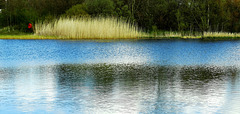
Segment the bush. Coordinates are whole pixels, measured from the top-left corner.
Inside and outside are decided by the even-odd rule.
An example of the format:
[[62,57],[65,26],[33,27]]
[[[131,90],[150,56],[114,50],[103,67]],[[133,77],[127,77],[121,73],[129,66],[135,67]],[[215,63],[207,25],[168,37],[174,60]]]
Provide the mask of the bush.
[[66,11],[65,16],[72,17],[73,16],[80,17],[84,16],[88,16],[90,15],[86,12],[87,8],[85,4],[79,4],[75,5],[71,8]]
[[20,11],[16,14],[15,18],[17,19],[15,19],[16,23],[15,23],[18,28],[15,29],[17,29],[25,32],[28,31],[28,23],[32,23],[32,24],[36,21],[38,17],[36,12],[28,10],[22,10],[24,11]]
[[28,30],[28,23],[32,23],[33,24],[38,18],[37,14],[34,10],[30,9],[26,10],[28,9],[25,9],[21,10],[15,10],[10,13],[10,12],[3,10],[1,14],[0,15],[0,22],[4,22],[5,23],[0,23],[0,28],[1,26],[4,27],[9,26],[11,28],[19,30],[25,32]]

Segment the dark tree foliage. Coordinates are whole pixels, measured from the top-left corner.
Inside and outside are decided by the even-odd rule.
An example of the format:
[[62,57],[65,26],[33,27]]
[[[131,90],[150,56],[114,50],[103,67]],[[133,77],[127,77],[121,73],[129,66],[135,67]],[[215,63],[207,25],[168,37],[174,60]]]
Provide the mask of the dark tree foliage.
[[183,31],[181,32],[190,31],[196,31],[204,33],[204,31],[213,31],[236,32],[240,32],[240,0],[6,0],[0,0],[0,9],[2,9],[0,16],[0,26],[4,27],[8,26],[16,28],[16,29],[25,30],[27,26],[26,24],[30,22],[33,23],[40,20],[49,20],[63,16],[80,16],[87,15],[92,17],[99,16],[112,16],[127,20],[138,25],[142,28],[147,31],[159,30],[170,31]]
[[111,0],[86,0],[85,2],[87,6],[87,12],[91,15],[95,16],[99,15],[104,16],[114,15],[115,11],[114,12],[115,7],[114,2]]
[[0,9],[4,9],[5,7],[5,0],[0,0]]
[[78,4],[76,5],[75,5],[66,11],[67,12],[63,15],[61,16],[72,17],[86,17],[90,15],[87,13],[87,9],[86,4]]

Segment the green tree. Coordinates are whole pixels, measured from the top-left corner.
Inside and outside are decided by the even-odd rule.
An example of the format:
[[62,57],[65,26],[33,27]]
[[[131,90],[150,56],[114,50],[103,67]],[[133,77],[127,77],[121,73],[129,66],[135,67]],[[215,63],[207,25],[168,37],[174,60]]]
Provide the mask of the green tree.
[[6,5],[5,0],[0,0],[0,9],[4,9],[5,7],[5,3]]
[[80,17],[85,16],[89,16],[89,15],[86,11],[87,9],[85,4],[79,4],[75,5],[71,8],[67,10],[65,15],[68,16],[75,16]]
[[6,3],[6,7],[1,14],[1,21],[5,23],[2,23],[2,26],[10,26],[8,27],[18,29],[24,31],[27,29],[27,24],[31,22],[32,24],[37,18],[37,14],[34,9],[30,8],[28,3],[30,3],[26,0],[8,0]]
[[204,32],[208,30],[209,28],[209,11],[208,13],[209,9],[208,11],[209,6],[207,2],[207,0],[201,1],[203,0],[198,0],[200,1],[188,1],[188,5],[189,4],[191,8],[190,13],[191,11],[191,16],[194,20],[194,22],[196,26],[202,34],[202,36],[204,36]]
[[115,8],[115,15],[119,17],[120,18],[131,21],[135,20],[133,19],[135,18],[132,18],[131,10],[130,9],[128,5],[126,4],[125,3],[123,0],[114,0]]
[[59,16],[65,13],[66,11],[67,10],[73,6],[73,5],[80,4],[84,2],[84,0],[30,0],[29,3],[31,7],[35,9],[38,13],[40,17],[44,19],[47,15],[48,17],[51,16]]
[[185,28],[184,18],[179,9],[176,13],[176,16],[178,24],[178,31],[183,31]]
[[87,8],[87,12],[92,16],[99,16],[97,15],[106,16],[111,16],[115,14],[114,8],[115,10],[114,2],[111,0],[87,0],[85,1]]
[[158,29],[165,30],[166,28],[164,23],[165,23],[166,18],[168,14],[168,4],[166,0],[156,0],[156,2],[154,8],[156,10],[153,10],[154,18],[153,20],[155,25],[156,25]]
[[183,1],[179,3],[179,7],[176,14],[178,25],[178,30],[181,31],[190,31],[192,34],[193,32],[196,28],[195,20],[194,19],[192,15],[192,10],[193,8],[191,3],[190,0],[183,0]]
[[230,23],[229,30],[232,32],[239,32],[240,30],[240,19],[239,21],[240,17],[240,1],[238,0],[227,0],[227,4],[226,4],[228,9],[231,14],[230,15],[230,20],[229,25]]

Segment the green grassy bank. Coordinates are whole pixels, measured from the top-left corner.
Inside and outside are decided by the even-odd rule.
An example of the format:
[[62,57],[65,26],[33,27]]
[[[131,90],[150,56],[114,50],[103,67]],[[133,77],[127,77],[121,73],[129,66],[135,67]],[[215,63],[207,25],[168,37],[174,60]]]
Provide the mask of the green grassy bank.
[[0,35],[0,39],[40,39],[38,40],[43,39],[58,39],[58,38],[51,36],[41,36],[30,34],[26,34],[28,35]]
[[[178,35],[180,36],[175,35],[161,36],[152,37],[150,34],[149,37],[145,36],[147,37],[131,38],[100,38],[103,39],[194,39],[211,40],[240,40],[240,37],[238,36],[233,35],[225,36],[203,36],[205,37],[199,36],[184,36]],[[99,38],[68,38],[52,36],[43,36],[32,34],[13,34],[9,35],[5,34],[3,36],[0,32],[0,39],[31,39],[42,40],[46,39],[51,40],[79,40],[83,39],[83,40],[87,39],[91,39],[95,40],[96,39],[101,39]]]

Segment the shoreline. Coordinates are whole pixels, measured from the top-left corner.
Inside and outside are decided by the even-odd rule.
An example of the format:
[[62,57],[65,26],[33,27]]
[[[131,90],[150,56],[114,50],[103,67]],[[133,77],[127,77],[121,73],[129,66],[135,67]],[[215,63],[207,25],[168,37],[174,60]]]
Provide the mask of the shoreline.
[[66,38],[62,37],[48,36],[42,36],[31,34],[27,35],[0,35],[0,39],[12,40],[16,39],[17,40],[125,40],[132,40],[130,39],[137,40],[174,40],[178,39],[187,40],[240,40],[240,37],[230,36],[222,36],[224,37],[216,36],[208,36],[204,37],[198,36],[164,36],[152,37],[148,37],[130,38]]

